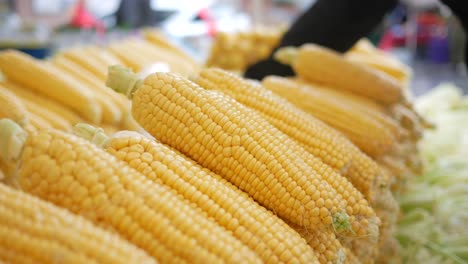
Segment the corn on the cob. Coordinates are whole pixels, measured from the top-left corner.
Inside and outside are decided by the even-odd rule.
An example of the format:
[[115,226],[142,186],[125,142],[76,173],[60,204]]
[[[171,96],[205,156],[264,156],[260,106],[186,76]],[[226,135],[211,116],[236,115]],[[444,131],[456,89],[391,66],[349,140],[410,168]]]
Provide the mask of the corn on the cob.
[[[373,201],[372,193],[377,193],[379,170],[378,165],[360,151],[341,134],[314,117],[302,111],[284,99],[261,86],[254,83],[247,84],[231,74],[226,74],[219,70],[209,69],[211,70],[202,70],[199,77],[194,80],[206,88],[214,87],[233,97],[238,101],[247,106],[254,109],[273,125],[299,142],[308,151],[347,177],[356,187],[360,191],[371,201]],[[223,76],[229,80],[224,83],[216,76]],[[213,81],[212,85],[208,80]]]
[[352,252],[349,248],[345,248],[344,250],[345,252],[345,264],[360,264],[362,263]]
[[397,81],[387,75],[345,59],[343,56],[329,49],[313,44],[305,44],[298,48],[287,47],[279,49],[275,54],[275,58],[281,62],[292,66],[297,75],[309,81],[321,83],[334,88],[348,91],[365,96],[382,103],[386,104],[390,104],[398,102],[404,99],[402,87]]
[[301,84],[285,78],[276,76],[269,76],[262,81],[263,85],[274,92],[282,96],[298,107],[320,119],[344,134],[364,152],[372,157],[378,157],[389,151],[396,140],[386,128],[371,118],[364,116],[352,106],[345,105],[340,101],[325,97],[319,92],[308,88]]
[[412,72],[409,67],[398,60],[383,52],[376,48],[371,42],[366,39],[361,39],[348,51],[344,55],[346,58],[356,62],[364,64],[386,73],[400,81],[401,84],[406,85],[410,78],[411,78]]
[[44,107],[65,119],[73,125],[79,123],[83,121],[77,114],[70,109],[63,105],[53,100],[26,88],[14,83],[8,81],[3,83],[2,83],[8,90],[12,91],[15,95],[23,100],[33,101],[40,105]]
[[9,263],[117,263],[127,264],[132,263],[157,263],[149,256],[145,252],[114,234],[99,228],[88,221],[63,209],[18,190],[15,190],[0,183],[0,248],[7,249],[0,252],[0,260]]
[[[9,120],[3,119],[0,123],[0,131],[4,136],[0,137],[1,155],[5,160],[14,160],[19,164],[15,179],[22,190],[37,196],[85,217],[105,228],[115,231],[162,262],[166,263],[238,263],[242,261],[248,263],[260,263],[261,261],[256,254],[216,223],[187,204],[166,186],[152,182],[143,175],[122,163],[112,156],[88,141],[58,130],[40,131],[28,136],[18,125]],[[14,146],[6,150],[7,145]]]
[[[361,193],[346,179],[339,174],[317,157],[313,156],[297,144],[292,144],[290,149],[304,157],[307,164],[316,171],[323,175],[326,181],[340,194],[347,203],[346,213],[350,216],[351,222],[353,229],[358,236],[378,236],[378,220],[373,211]],[[249,102],[255,101],[255,103],[250,105],[254,107],[259,101],[254,94],[258,93],[258,90],[262,91],[262,87],[257,87],[239,77],[224,71],[216,69],[205,69],[200,72],[200,76],[196,78],[196,82],[203,87],[210,90],[218,90],[236,99],[240,102]],[[361,226],[356,218],[361,219],[366,219],[362,224],[365,226]],[[248,91],[249,99],[243,96],[243,91]],[[269,108],[275,107],[270,105]],[[282,112],[287,115],[287,112]],[[278,110],[283,111],[283,109]]]
[[[99,79],[80,65],[69,59],[63,56],[55,56],[52,61],[52,63],[71,74],[91,88],[97,93],[104,96],[109,97],[113,103],[117,105],[122,111],[127,110],[129,105],[128,99],[121,95],[117,93],[110,91],[106,86],[105,88],[104,82]],[[109,67],[107,65],[103,64],[105,68]]]
[[[151,63],[159,62],[163,62],[168,64],[171,72],[177,73],[182,76],[187,76],[194,71],[193,67],[188,63],[175,54],[171,54],[164,49],[151,44],[145,40],[137,39],[129,39],[127,41],[129,48],[141,51],[146,56],[150,59]],[[147,64],[143,66],[148,66]]]
[[12,50],[8,50],[0,53],[0,68],[9,80],[16,82],[51,98],[70,107],[89,121],[99,123],[101,119],[101,109],[93,93],[88,89],[74,82],[55,69],[48,67],[41,62],[34,59],[30,56],[21,52]]
[[97,145],[102,145],[107,151],[143,174],[151,180],[168,186],[182,196],[196,208],[199,208],[236,236],[240,240],[247,245],[259,255],[265,263],[311,263],[317,261],[313,252],[295,231],[287,226],[284,222],[263,207],[259,205],[246,194],[220,176],[205,169],[193,161],[163,144],[144,137],[140,134],[128,131],[122,131],[109,138],[100,129],[84,124],[77,124],[74,129],[75,134],[94,141]]
[[[109,100],[109,93],[104,91],[103,89],[99,89],[99,85],[95,86],[91,85],[87,81],[86,77],[83,77],[84,73],[78,68],[74,67],[71,63],[67,63],[65,68],[63,64],[53,63],[53,64],[49,62],[47,66],[55,69],[62,74],[72,79],[76,82],[80,82],[84,86],[95,94],[96,100],[100,106],[102,110],[102,118],[101,122],[108,124],[119,124],[122,118],[122,113],[121,109],[117,106],[113,100]],[[103,83],[99,84],[102,88]]]
[[83,47],[77,47],[69,49],[59,52],[57,56],[63,56],[73,61],[78,64],[101,80],[105,80],[107,74],[106,69],[102,67],[102,63],[96,58],[92,56],[89,56]]
[[72,125],[69,121],[65,119],[51,111],[48,110],[46,106],[42,106],[38,104],[34,101],[33,101],[25,99],[22,100],[28,112],[33,113],[37,116],[38,116],[44,120],[54,128],[57,129],[65,131],[71,131]]
[[320,226],[342,226],[341,220],[345,214],[343,198],[314,170],[307,165],[301,156],[289,150],[289,146],[296,143],[276,129],[254,112],[221,93],[205,90],[196,84],[178,76],[168,73],[155,73],[142,80],[126,68],[116,66],[109,69],[108,86],[133,98],[132,114],[145,130],[162,142],[170,145],[201,164],[226,178],[241,189],[249,193],[255,200],[284,218],[296,224],[316,228]]
[[[191,56],[181,49],[179,48],[175,45],[160,31],[156,29],[143,29],[142,32],[145,39],[150,42],[159,47],[165,48],[166,49],[178,55],[185,61],[191,64],[194,69],[198,68],[198,64]],[[115,65],[117,64],[112,64]]]
[[379,123],[387,130],[398,140],[402,139],[405,135],[405,132],[403,128],[399,126],[398,122],[392,117],[390,112],[382,106],[368,98],[357,95],[344,91],[340,91],[324,86],[308,82],[307,81],[297,78],[292,80],[299,82],[306,89],[310,89],[317,93],[328,101],[333,101],[338,102],[342,105],[351,107],[362,114],[363,116],[367,116]]
[[8,90],[0,83],[0,118],[7,118],[11,119],[16,122],[22,126],[24,126],[28,121],[27,115],[27,111],[22,101],[13,93]]
[[50,129],[53,127],[52,124],[51,124],[41,116],[37,114],[32,112],[28,112],[29,119],[30,121],[30,126],[26,129],[29,131],[34,131],[44,129]]
[[143,54],[139,53],[132,52],[133,48],[129,47],[129,43],[127,39],[119,42],[113,43],[108,46],[108,50],[117,56],[124,64],[132,69],[137,72],[150,65],[155,62]]
[[331,263],[342,264],[346,263],[346,258],[345,249],[338,239],[332,229],[314,230],[309,230],[306,228],[294,225],[291,225],[306,241],[309,245],[316,253],[319,261],[323,264]]
[[101,66],[99,67],[103,67],[106,68],[112,65],[121,65],[122,61],[120,60],[110,52],[104,48],[102,47],[94,46],[91,45],[84,47],[85,52],[89,53],[87,54],[91,56],[92,56],[99,61]]

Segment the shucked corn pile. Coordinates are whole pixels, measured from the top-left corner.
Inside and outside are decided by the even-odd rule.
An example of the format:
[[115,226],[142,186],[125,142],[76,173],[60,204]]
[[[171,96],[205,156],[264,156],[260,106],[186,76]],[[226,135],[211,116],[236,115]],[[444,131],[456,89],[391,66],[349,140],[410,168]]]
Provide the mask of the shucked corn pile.
[[279,41],[285,30],[277,27],[257,26],[250,30],[245,30],[234,32],[220,32],[215,35],[206,64],[207,67],[217,67],[231,71],[242,72],[249,66],[269,56],[272,51]]
[[[393,196],[413,172],[421,170],[416,147],[424,122],[415,112],[404,95],[402,80],[391,77],[392,72],[407,76],[407,69],[388,64],[378,67],[373,64],[363,64],[313,45],[278,50],[277,58],[292,65],[298,76],[291,78],[269,77],[258,83],[215,68],[200,69],[196,63],[154,31],[146,31],[145,39],[128,39],[105,47],[89,46],[62,51],[48,61],[39,61],[15,51],[0,52],[0,68],[6,78],[1,84],[0,156],[3,182],[0,186],[0,262],[13,263],[355,263],[398,263],[398,243],[392,238],[399,208]],[[146,76],[134,74],[155,62],[166,63],[170,72],[158,72]],[[371,58],[377,52],[371,48],[357,46],[352,52]]]

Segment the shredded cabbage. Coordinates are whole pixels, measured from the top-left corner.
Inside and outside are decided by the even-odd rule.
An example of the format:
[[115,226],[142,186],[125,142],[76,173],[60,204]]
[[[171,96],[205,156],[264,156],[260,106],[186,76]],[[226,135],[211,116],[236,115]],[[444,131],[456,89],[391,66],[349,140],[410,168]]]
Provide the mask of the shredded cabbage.
[[402,258],[404,263],[422,263],[426,264],[453,263],[468,263],[468,96],[463,96],[461,90],[453,85],[445,83],[441,85],[422,97],[416,99],[415,106],[419,113],[437,126],[434,130],[425,131],[421,144],[421,155],[426,167],[423,175],[413,177],[408,183],[405,192],[398,198],[402,211],[402,217],[398,223],[397,237],[402,247]]

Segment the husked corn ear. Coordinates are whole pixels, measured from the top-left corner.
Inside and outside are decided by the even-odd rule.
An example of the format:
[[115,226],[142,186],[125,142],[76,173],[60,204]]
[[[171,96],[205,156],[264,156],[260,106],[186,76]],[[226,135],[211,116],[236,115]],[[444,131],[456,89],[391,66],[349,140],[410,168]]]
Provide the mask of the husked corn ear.
[[132,69],[137,72],[141,70],[145,67],[154,63],[149,57],[142,54],[138,52],[133,52],[133,48],[129,46],[128,40],[123,40],[123,41],[112,43],[107,47],[109,51],[118,57],[124,64]]
[[63,75],[68,77],[70,81],[85,88],[90,90],[94,95],[102,111],[102,117],[101,122],[108,124],[116,124],[120,122],[122,117],[122,113],[118,106],[114,104],[114,102],[107,97],[106,93],[102,92],[94,87],[88,85],[84,82],[78,77],[72,73],[69,72],[56,65],[46,61],[47,67],[55,69]]
[[[169,51],[178,55],[185,61],[191,64],[193,68],[195,68],[199,67],[198,63],[188,54],[184,51],[171,42],[160,30],[156,29],[148,29],[148,28],[142,30],[143,35],[146,40],[159,47],[164,48]],[[117,64],[112,64],[115,65]]]
[[0,85],[0,118],[7,118],[11,119],[19,124],[23,126],[28,122],[27,111],[23,103],[15,94],[11,92],[6,88]]
[[143,39],[129,39],[128,42],[129,47],[140,51],[151,60],[152,63],[159,62],[163,62],[168,64],[171,71],[178,74],[183,76],[187,76],[195,70],[191,64],[180,57],[179,55],[168,52],[164,49],[154,45]]
[[143,174],[152,181],[167,185],[195,207],[201,210],[231,232],[241,241],[247,245],[259,255],[264,263],[312,263],[317,261],[313,252],[295,231],[289,227],[280,219],[254,201],[246,194],[220,176],[202,167],[193,161],[163,144],[131,131],[121,131],[111,137],[104,135],[100,129],[84,124],[77,124],[74,129],[75,134],[94,141],[97,145],[103,145],[105,150]]
[[67,49],[59,53],[58,56],[63,56],[73,61],[81,66],[101,80],[105,80],[107,74],[106,69],[102,67],[102,63],[96,58],[92,56],[88,56],[87,53],[83,47],[74,47],[76,48]]
[[48,67],[41,62],[26,54],[18,51],[10,50],[0,52],[0,68],[7,78],[7,79],[25,86],[55,100],[68,106],[78,113],[83,117],[92,122],[99,123],[101,119],[101,109],[94,95],[90,90],[83,86],[73,82],[68,76],[64,76],[60,71]]
[[319,120],[305,113],[284,99],[261,86],[252,82],[247,82],[232,74],[222,70],[213,68],[201,70],[198,76],[194,77],[193,80],[205,89],[218,90],[232,97],[241,103],[255,110],[273,125],[299,142],[309,151],[337,170],[343,171],[352,163],[350,152],[345,148],[350,144],[348,140],[340,134]]
[[346,259],[345,248],[341,244],[336,235],[332,229],[313,230],[309,230],[306,228],[291,224],[292,227],[304,238],[311,248],[316,252],[319,262],[323,264],[332,263],[341,264],[345,263]]
[[343,199],[318,173],[308,166],[301,156],[290,150],[289,146],[296,143],[271,125],[254,112],[221,93],[205,90],[193,82],[170,73],[155,73],[142,80],[125,68],[117,66],[110,68],[107,85],[115,90],[132,97],[132,114],[137,122],[150,134],[162,142],[171,146],[198,162],[203,166],[219,174],[241,189],[247,192],[258,202],[291,222],[309,227],[341,225],[340,221],[345,209]]
[[310,89],[319,94],[323,98],[329,101],[339,102],[339,104],[359,111],[362,115],[370,118],[381,124],[384,128],[390,132],[392,136],[399,140],[405,135],[405,131],[391,115],[387,109],[368,98],[364,97],[344,91],[340,91],[324,86],[311,83],[297,78],[293,80],[303,85],[304,89]]
[[344,248],[345,254],[345,264],[360,264],[362,263],[353,253],[349,248]]
[[263,85],[277,94],[282,96],[298,107],[323,121],[341,132],[346,136],[364,152],[372,157],[378,157],[389,151],[396,140],[388,130],[382,125],[376,121],[364,115],[354,107],[345,105],[338,101],[325,97],[319,92],[286,78],[277,76],[269,76],[262,81]]
[[117,58],[119,57],[117,57],[107,50],[105,48],[91,45],[84,47],[85,51],[88,55],[92,56],[100,62],[100,67],[102,67],[106,68],[112,65],[121,65],[122,61]]
[[275,58],[280,62],[291,65],[298,76],[306,80],[323,84],[334,88],[348,91],[365,96],[384,104],[392,104],[401,101],[404,99],[402,86],[394,79],[387,75],[345,59],[343,56],[330,49],[313,44],[305,44],[298,48],[287,47],[279,49],[275,54]]
[[[366,238],[370,236],[375,240],[373,237],[378,236],[378,220],[375,214],[363,195],[346,179],[317,157],[308,152],[297,144],[289,145],[291,151],[298,153],[312,169],[320,174],[343,198],[346,202],[346,212],[350,219],[355,235]],[[205,88],[211,90],[217,90],[225,93],[241,102],[246,102],[255,109],[255,105],[262,101],[261,92],[264,88],[255,85],[248,81],[222,70],[214,69],[203,69],[195,81]],[[290,113],[287,109],[287,104],[281,109],[275,109],[283,112],[285,121],[296,113]],[[269,105],[265,108],[273,110],[274,105]],[[249,93],[248,97],[242,95],[244,91]],[[262,108],[256,107],[258,109]]]
[[0,183],[0,248],[5,249],[0,251],[0,260],[9,263],[106,263],[113,264],[120,263],[124,264],[135,263],[157,263],[149,256],[145,252],[114,234],[97,227],[85,219],[47,202],[18,190],[15,190]]
[[411,68],[401,62],[388,54],[385,53],[375,47],[369,40],[365,39],[361,39],[347,52],[344,54],[345,58],[368,66],[381,71],[397,79],[402,85],[406,85],[411,77],[412,73]]
[[24,103],[26,108],[30,113],[34,113],[37,117],[38,116],[44,120],[54,128],[57,129],[65,131],[71,131],[72,125],[71,123],[64,119],[60,116],[51,111],[50,111],[46,108],[41,106],[33,101],[25,100],[23,100],[23,104]]
[[264,118],[276,127],[300,143],[305,149],[348,178],[358,190],[364,194],[367,199],[373,201],[373,193],[378,193],[379,176],[381,173],[377,164],[365,155],[339,132],[298,108],[285,99],[256,83],[252,82],[244,81],[234,75],[218,69],[204,69],[200,73],[194,80],[200,85],[206,89],[215,89],[223,92],[234,98],[239,102],[255,110]]
[[[116,232],[163,263],[260,263],[261,261],[257,255],[215,222],[190,206],[166,186],[152,182],[143,175],[129,167],[90,142],[67,133],[55,130],[42,131],[26,136],[24,131],[13,122],[0,119],[0,131],[7,135],[0,138],[0,155],[14,159],[19,165],[15,178],[21,189],[38,197],[65,208],[92,221],[102,227]],[[3,149],[6,143],[12,144],[15,148]],[[13,145],[14,138],[22,138]]]
[[35,92],[12,82],[8,81],[1,84],[5,87],[12,92],[18,97],[24,100],[34,101],[35,103],[47,108],[48,110],[53,112],[58,115],[59,115],[73,125],[82,122],[82,118],[70,109],[62,104],[49,98]]
[[45,119],[41,116],[35,113],[31,112],[28,113],[28,114],[30,125],[27,129],[30,129],[27,131],[34,131],[44,129],[51,129],[53,126]]

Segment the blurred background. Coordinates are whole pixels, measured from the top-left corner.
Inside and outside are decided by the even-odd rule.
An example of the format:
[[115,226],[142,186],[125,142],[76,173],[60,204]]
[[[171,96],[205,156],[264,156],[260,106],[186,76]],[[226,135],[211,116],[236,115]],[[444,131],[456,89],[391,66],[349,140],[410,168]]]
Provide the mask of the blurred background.
[[[174,43],[190,54],[199,62],[241,71],[248,65],[261,58],[260,54],[247,60],[237,53],[229,60],[230,66],[216,58],[212,58],[215,52],[228,54],[226,46],[232,45],[231,50],[242,49],[241,37],[232,38],[232,33],[250,31],[263,31],[280,36],[291,22],[306,8],[312,5],[315,1],[293,0],[242,0],[238,1],[220,0],[107,0],[103,1],[93,0],[80,1],[72,0],[0,0],[0,49],[13,48],[22,50],[38,58],[44,58],[59,50],[83,44],[96,44],[101,45],[130,36],[138,36],[140,28],[151,27],[159,29]],[[459,23],[448,8],[433,0],[407,0],[400,3],[367,38],[381,50],[391,53],[412,68],[414,74],[410,84],[415,94],[420,94],[444,81],[453,82],[467,91],[468,87],[466,68],[463,63],[465,37]],[[255,47],[258,53],[268,53],[268,44],[262,52],[260,47]],[[215,42],[224,47],[214,49]]]

